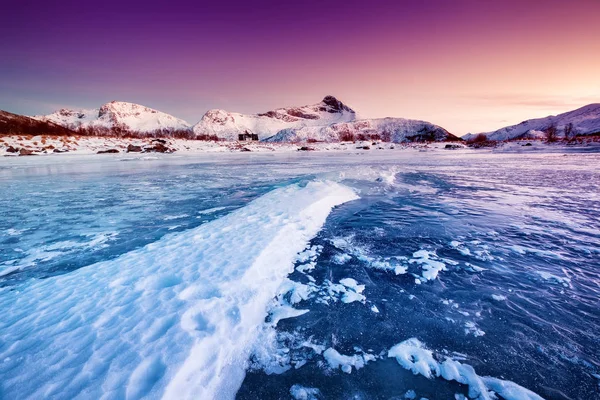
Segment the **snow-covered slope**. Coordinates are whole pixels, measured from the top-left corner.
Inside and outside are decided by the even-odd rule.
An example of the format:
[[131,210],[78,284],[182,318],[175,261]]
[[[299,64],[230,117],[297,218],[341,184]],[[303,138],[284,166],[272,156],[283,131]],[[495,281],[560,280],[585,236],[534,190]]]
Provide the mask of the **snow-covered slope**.
[[332,141],[361,140],[380,139],[397,143],[415,141],[427,141],[460,140],[444,129],[438,126],[425,121],[396,118],[382,118],[380,119],[369,119],[333,124],[326,126],[291,128],[283,130],[264,140],[271,142],[301,142],[310,140],[331,142]]
[[322,101],[314,105],[297,107],[281,108],[264,113],[250,115],[230,112],[218,109],[209,110],[193,128],[194,132],[198,135],[216,135],[220,138],[230,140],[238,140],[238,134],[246,132],[257,134],[262,139],[269,137],[286,128],[299,128],[309,126],[325,126],[335,123],[353,121],[357,118],[354,110],[344,104],[333,96],[326,96]]
[[116,130],[143,133],[153,133],[157,131],[166,132],[191,130],[190,124],[171,115],[137,104],[125,102],[112,101],[102,106],[98,109],[88,109],[78,110],[62,109],[51,114],[32,117],[39,120],[52,122],[70,129],[89,128],[103,130]]
[[[596,133],[600,132],[600,103],[594,103],[575,110],[557,115],[523,121],[519,124],[510,126],[491,132],[485,134],[489,140],[505,140],[525,138],[535,138],[540,136],[542,132],[552,126],[556,127],[558,136],[565,136],[565,128],[572,124],[572,128],[571,135],[583,135]],[[466,134],[463,139],[468,140],[476,136],[476,134]]]

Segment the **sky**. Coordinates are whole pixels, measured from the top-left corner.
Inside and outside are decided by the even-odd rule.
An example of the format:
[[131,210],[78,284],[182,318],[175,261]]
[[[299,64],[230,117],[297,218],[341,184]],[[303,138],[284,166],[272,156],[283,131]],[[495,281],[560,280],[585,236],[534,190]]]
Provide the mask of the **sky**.
[[315,104],[326,95],[333,95],[356,110],[363,118],[400,117],[431,121],[456,134],[491,131],[527,119],[568,111],[600,100],[600,0],[528,0],[312,1],[181,1],[91,1],[13,0],[3,5],[0,15],[0,109],[27,115],[46,114],[61,108],[96,108],[110,100],[137,102],[196,124],[208,109],[220,108],[235,112],[255,113],[286,106]]

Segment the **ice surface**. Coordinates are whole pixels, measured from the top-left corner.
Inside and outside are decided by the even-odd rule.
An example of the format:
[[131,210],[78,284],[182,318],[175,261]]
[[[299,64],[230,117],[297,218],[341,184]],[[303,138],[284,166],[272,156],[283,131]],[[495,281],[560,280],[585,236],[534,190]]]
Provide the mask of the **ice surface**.
[[[468,392],[467,384],[412,375],[393,359],[370,361],[356,373],[331,368],[322,354],[331,347],[343,356],[380,355],[408,338],[419,338],[440,368],[448,357],[462,374],[470,364],[488,390],[511,392],[507,379],[544,397],[594,398],[597,392],[600,361],[596,353],[598,309],[597,258],[600,253],[600,157],[593,154],[511,154],[447,152],[422,146],[422,150],[280,154],[159,155],[143,161],[141,156],[95,157],[0,158],[0,268],[22,268],[0,278],[0,307],[11,312],[0,318],[0,353],[9,355],[0,360],[1,396],[33,398],[79,393],[79,398],[95,398],[104,389],[108,398],[158,397],[180,370],[193,346],[219,334],[223,326],[231,327],[214,360],[238,347],[230,338],[248,340],[252,354],[241,363],[250,367],[236,396],[239,400],[289,397],[294,384],[319,389],[323,398],[393,398],[414,389],[417,398],[451,398]],[[261,225],[270,211],[256,218],[228,220],[229,230],[217,220],[243,214],[250,202],[276,187],[302,187],[313,180],[335,180],[358,190],[362,198],[338,208],[311,242],[295,243],[286,264],[290,274],[266,289],[272,291],[252,336],[244,330],[251,322],[245,313],[257,298],[253,282],[237,281],[232,271],[246,267],[260,256],[248,244],[267,249],[264,232],[281,226],[273,213],[273,227]],[[213,232],[200,243],[177,244],[172,239],[196,230]],[[216,360],[198,381],[210,390],[220,367]],[[24,268],[26,258],[42,250],[55,256]],[[422,276],[436,271],[424,259],[445,265],[433,280]],[[363,301],[342,302],[347,293],[366,296]],[[256,274],[257,285],[277,276]],[[239,223],[255,229],[237,232]],[[85,245],[105,235],[95,247]],[[165,221],[164,216],[189,216]],[[245,358],[242,350],[231,361]],[[229,382],[240,381],[232,371]],[[481,375],[499,377],[503,384]]]
[[333,182],[313,181],[304,186],[292,185],[273,191],[232,213],[194,229],[167,236],[136,251],[47,280],[32,280],[15,291],[2,291],[0,307],[5,312],[0,327],[4,346],[0,348],[3,394],[9,398],[86,397],[139,398],[144,396],[170,398],[233,398],[244,377],[248,354],[257,329],[265,318],[267,305],[293,266],[296,255],[319,230],[333,207],[357,198],[351,189]]

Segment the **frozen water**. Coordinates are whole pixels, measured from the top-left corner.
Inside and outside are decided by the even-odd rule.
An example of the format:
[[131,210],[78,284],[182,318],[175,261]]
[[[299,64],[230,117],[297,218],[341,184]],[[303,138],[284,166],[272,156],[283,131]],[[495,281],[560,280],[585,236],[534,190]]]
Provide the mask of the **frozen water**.
[[458,153],[374,151],[368,154],[282,154],[170,157],[130,161],[77,157],[0,160],[0,310],[0,398],[240,398],[403,398],[408,393],[415,398],[505,398],[590,399],[598,397],[600,369],[600,283],[598,275],[600,248],[600,157],[596,155]]

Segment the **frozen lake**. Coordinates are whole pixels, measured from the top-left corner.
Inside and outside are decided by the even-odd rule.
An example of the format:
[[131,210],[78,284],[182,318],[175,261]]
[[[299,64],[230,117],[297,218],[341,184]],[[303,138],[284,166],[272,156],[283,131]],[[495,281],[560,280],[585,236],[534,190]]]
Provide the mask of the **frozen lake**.
[[235,154],[141,157],[118,155],[0,159],[0,398],[96,398],[383,399],[396,398],[459,399],[463,398],[548,399],[600,399],[600,154],[497,154],[467,150],[426,152],[387,150],[355,153]]

